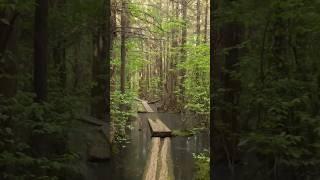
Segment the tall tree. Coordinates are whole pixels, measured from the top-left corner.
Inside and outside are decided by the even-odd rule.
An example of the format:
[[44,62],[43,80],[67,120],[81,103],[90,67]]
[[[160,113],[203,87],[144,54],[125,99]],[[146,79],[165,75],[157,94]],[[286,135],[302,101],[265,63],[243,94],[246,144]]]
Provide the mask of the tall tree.
[[110,1],[106,0],[102,1],[101,15],[102,14],[98,20],[98,26],[94,35],[94,53],[92,71],[93,76],[93,80],[96,84],[91,91],[93,99],[93,102],[91,106],[91,114],[96,117],[105,121],[109,122],[110,118],[110,58],[110,53],[112,36],[111,29],[111,16]]
[[197,13],[196,18],[196,44],[199,45],[200,43],[200,35],[201,31],[200,33],[201,26],[200,22],[201,18],[201,9],[200,0],[197,0],[196,3],[196,9]]
[[227,145],[228,151],[225,157],[229,159],[230,167],[233,174],[234,170],[234,164],[237,159],[239,155],[238,148],[239,139],[238,135],[239,131],[239,112],[237,107],[239,103],[240,97],[240,81],[233,78],[231,73],[238,72],[238,67],[236,66],[239,61],[239,50],[236,46],[240,44],[241,30],[241,26],[236,22],[231,22],[225,25],[222,29],[222,33],[223,43],[224,48],[230,49],[228,53],[225,56],[225,67],[224,65],[225,70],[223,74],[223,86],[226,91],[225,91],[223,99],[226,103],[231,106],[224,106],[221,117],[223,117],[223,121],[230,130],[231,134],[227,141]]
[[105,107],[104,111],[105,115],[105,120],[109,122],[110,122],[111,115],[110,108],[110,81],[111,77],[110,72],[111,52],[113,39],[113,34],[112,30],[114,29],[113,26],[112,18],[111,14],[111,4],[110,0],[105,0],[106,8],[106,9],[104,14],[106,14],[105,19],[106,22],[105,27],[105,36],[106,48],[105,46],[106,53],[105,51],[106,57],[106,66],[105,70],[106,74],[105,81],[104,98],[105,102]]
[[35,13],[34,30],[34,83],[34,87],[36,95],[36,101],[41,102],[46,100],[47,96],[47,73],[48,51],[48,0],[37,0],[36,3]]
[[[14,56],[17,46],[17,30],[15,27],[15,23],[17,19],[18,15],[19,14],[15,11],[4,9],[0,11],[0,19],[2,19],[2,21],[0,21],[0,83],[1,85],[0,90],[0,94],[5,95],[3,96],[11,97],[15,95],[17,88],[17,80],[16,76],[17,72],[17,66],[15,60],[8,57],[13,57],[11,56],[7,56],[7,54],[13,54]],[[10,51],[9,53],[6,51]]]
[[[186,51],[187,33],[187,7],[187,0],[181,0],[182,12],[182,17],[183,23],[181,37],[181,60],[180,58],[181,63],[185,62],[187,57],[186,55]],[[185,78],[185,70],[183,69],[181,69],[180,76],[180,94],[181,98],[180,100],[183,106],[184,100],[184,89],[183,85]],[[197,0],[197,5],[198,3],[199,0]],[[198,40],[197,38],[197,44],[198,42],[199,38]]]
[[126,26],[128,26],[127,20],[128,22],[127,9],[127,1],[123,0],[121,6],[122,7],[121,10],[121,61],[120,78],[120,90],[123,95],[125,93],[126,75],[126,38]]
[[54,12],[58,12],[62,12],[60,16],[60,13],[59,13],[59,17],[55,22],[52,28],[53,36],[55,38],[52,44],[53,44],[52,50],[52,54],[54,65],[54,67],[58,74],[59,85],[62,89],[66,87],[67,74],[66,69],[66,40],[65,33],[66,31],[64,26],[64,22],[62,21],[65,17],[65,12],[63,12],[67,1],[63,0],[55,0],[57,1],[52,2],[52,6],[50,1],[49,6],[49,8],[53,10]]
[[208,13],[209,5],[208,0],[205,0],[205,13],[204,17],[205,15],[204,24],[204,43],[208,42],[207,41],[208,27]]

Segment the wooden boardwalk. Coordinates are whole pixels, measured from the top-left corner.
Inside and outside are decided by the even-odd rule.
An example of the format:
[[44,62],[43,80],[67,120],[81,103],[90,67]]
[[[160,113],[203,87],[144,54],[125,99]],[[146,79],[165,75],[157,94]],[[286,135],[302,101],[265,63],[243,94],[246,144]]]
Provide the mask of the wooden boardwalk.
[[138,107],[138,111],[141,113],[144,112],[148,113],[152,113],[155,112],[150,106],[147,101],[139,99],[135,99],[139,101],[140,101],[144,108],[144,111],[140,109],[142,108]]
[[160,138],[152,138],[151,140],[151,144],[149,156],[147,162],[147,163],[144,174],[144,180],[156,180],[157,169],[158,163],[159,152],[160,146]]
[[152,138],[151,137],[150,149],[148,158],[144,172],[143,180],[174,180],[174,177],[171,156],[171,130],[159,119],[154,119],[148,118],[148,122],[150,126]]
[[142,100],[141,102],[146,110],[146,111],[150,113],[155,111],[153,111],[153,110],[147,102],[147,101]]
[[171,156],[171,139],[169,138],[160,138],[156,137],[151,139],[151,143],[149,155],[146,165],[146,167],[144,171],[143,180],[174,180],[174,176],[173,171]]
[[149,126],[150,124],[151,133],[152,137],[171,137],[172,133],[172,131],[159,119],[152,119],[148,118]]
[[[173,167],[171,157],[171,141],[172,131],[158,118],[154,119],[148,118],[148,123],[150,127],[151,133],[152,138],[151,139],[149,153],[145,169],[144,168],[143,180],[174,180]],[[147,101],[139,99],[136,100],[140,101],[142,106],[138,106],[138,112],[151,113],[155,112],[150,106]]]

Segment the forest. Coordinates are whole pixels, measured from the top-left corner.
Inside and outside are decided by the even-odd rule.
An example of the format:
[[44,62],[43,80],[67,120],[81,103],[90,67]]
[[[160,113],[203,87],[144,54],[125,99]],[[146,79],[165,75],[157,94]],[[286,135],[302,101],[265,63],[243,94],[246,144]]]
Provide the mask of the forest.
[[320,176],[320,89],[320,43],[320,1],[312,0],[143,0],[0,0],[0,180],[100,180],[104,179],[125,180],[205,180],[212,179],[235,180],[317,180]]
[[309,180],[319,179],[320,145],[319,136],[320,118],[319,113],[320,63],[319,59],[320,17],[320,2],[315,0],[267,0],[263,1],[245,0],[215,0],[213,4],[213,24],[211,64],[211,98],[213,102],[211,112],[214,124],[211,128],[213,135],[212,155],[213,159],[213,175],[218,179],[223,179],[294,180]]
[[210,64],[210,1],[203,0],[84,0],[0,0],[0,179],[6,180],[63,179],[73,180],[88,179],[146,180],[159,179],[209,179],[209,158]]

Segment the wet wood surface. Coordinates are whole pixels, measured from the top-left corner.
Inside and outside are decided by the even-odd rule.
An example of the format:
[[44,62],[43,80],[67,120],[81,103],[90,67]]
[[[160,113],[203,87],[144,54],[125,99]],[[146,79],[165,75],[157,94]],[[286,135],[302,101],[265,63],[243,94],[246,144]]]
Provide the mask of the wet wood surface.
[[172,170],[171,149],[171,142],[170,138],[160,138],[156,137],[151,139],[150,149],[148,158],[144,172],[143,180],[174,180],[173,169]]
[[151,133],[152,137],[171,137],[172,135],[172,131],[159,119],[152,119],[148,118],[149,126],[150,124]]

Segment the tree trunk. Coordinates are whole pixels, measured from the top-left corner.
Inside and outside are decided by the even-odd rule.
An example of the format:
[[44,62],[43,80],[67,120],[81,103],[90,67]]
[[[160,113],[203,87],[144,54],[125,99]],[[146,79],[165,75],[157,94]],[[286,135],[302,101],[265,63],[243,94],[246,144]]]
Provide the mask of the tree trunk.
[[[181,37],[182,35],[181,44],[181,57],[180,61],[181,63],[185,61],[186,61],[186,49],[187,33],[187,0],[181,0],[182,8],[182,19],[184,24],[182,28],[182,32]],[[185,73],[186,73],[184,69],[183,68],[180,72],[180,84],[179,82],[180,90],[180,99],[182,106],[184,103],[184,88],[183,84],[185,79]],[[196,0],[199,1],[201,0]],[[200,21],[199,24],[200,26]],[[199,40],[198,38],[197,41]],[[200,13],[199,11],[198,13]],[[200,37],[200,34],[199,35]]]
[[[52,36],[56,39],[53,40],[56,41],[53,45],[53,49],[52,53],[53,57],[54,67],[57,72],[57,76],[59,77],[59,86],[63,89],[67,88],[66,87],[67,74],[66,71],[66,41],[63,32],[65,31],[63,25],[61,28],[60,23],[59,25],[55,25],[53,29],[54,35]],[[50,9],[51,8],[52,8],[56,11],[63,11],[63,7],[65,6],[65,0],[56,0],[49,2]]]
[[197,0],[196,5],[197,16],[196,17],[196,45],[199,45],[200,43],[200,26],[201,28],[200,20],[201,16],[200,12],[201,14],[200,0]]
[[17,76],[16,78],[17,70],[17,66],[15,60],[6,56],[7,52],[5,51],[9,50],[14,56],[17,46],[17,37],[16,28],[14,28],[16,20],[18,16],[17,12],[12,12],[10,11],[6,13],[4,12],[0,12],[0,19],[9,19],[9,24],[7,24],[0,22],[0,95],[4,95],[6,97],[12,97],[16,94],[17,88]]
[[35,11],[35,20],[34,27],[35,25],[34,34],[34,87],[36,95],[36,101],[39,102],[45,101],[47,97],[47,71],[48,49],[48,0],[37,0],[37,5]]
[[204,25],[204,43],[207,43],[207,35],[208,31],[207,33],[208,29],[208,8],[209,10],[208,6],[209,8],[208,0],[205,0],[205,18],[204,22],[205,20]]
[[123,0],[122,2],[121,19],[121,45],[120,50],[121,48],[121,61],[120,78],[120,90],[123,95],[125,93],[126,75],[126,34],[127,18],[127,2]]
[[[216,66],[215,62],[221,62],[217,60],[216,59],[216,47],[214,43],[218,43],[217,38],[216,28],[210,28],[210,34],[213,34],[212,39],[210,42],[210,94],[210,144],[210,179],[215,179],[214,174],[215,176],[215,172],[214,163],[216,154],[216,148],[214,147],[216,144],[216,138],[215,133],[213,133],[216,127],[215,126],[217,120],[216,109],[215,89],[217,89],[216,82],[218,82],[216,76],[215,78],[215,73],[214,69]],[[214,1],[211,6],[210,13],[210,23],[213,27],[215,25],[214,22],[214,15],[213,13],[217,6],[216,1]]]
[[97,84],[92,88],[92,97],[94,98],[91,110],[92,114],[93,115],[98,118],[108,122],[110,121],[110,61],[111,37],[111,33],[110,8],[110,2],[107,0],[103,4],[103,10],[102,8],[103,15],[101,19],[101,23],[97,33],[94,37],[94,44],[95,48],[94,48],[93,73],[92,71],[94,80]]
[[232,77],[231,73],[239,71],[236,65],[239,61],[239,57],[240,51],[236,46],[240,43],[241,32],[243,28],[239,23],[235,22],[229,22],[222,27],[222,31],[223,47],[229,49],[229,52],[225,56],[225,63],[223,75],[223,87],[225,90],[223,97],[223,101],[231,106],[223,106],[221,114],[222,122],[231,132],[228,138],[224,137],[225,154],[224,158],[228,161],[229,165],[232,175],[234,175],[234,163],[239,159],[239,154],[237,146],[239,142],[239,138],[238,135],[240,131],[239,126],[239,111],[236,109],[239,103],[240,93],[240,80],[236,79]]
[[[168,72],[166,84],[166,92],[167,94],[164,100],[163,110],[174,110],[177,103],[177,98],[175,94],[175,91],[177,82],[177,73],[176,66],[177,58],[180,58],[176,55],[178,55],[176,48],[177,46],[178,48],[178,34],[177,29],[173,28],[171,32],[171,47],[170,58],[170,62],[168,62]],[[179,16],[179,3],[177,2],[172,1],[172,13],[176,14],[174,15],[177,20]]]
[[66,86],[66,81],[67,77],[66,70],[66,54],[65,43],[63,39],[62,41],[58,42],[54,48],[53,47],[53,52],[54,64],[55,68],[57,71],[59,78],[59,84],[61,88],[65,88]]
[[105,107],[104,111],[105,115],[105,121],[106,121],[110,124],[111,117],[110,102],[110,90],[111,92],[110,85],[111,74],[110,71],[111,57],[111,53],[113,38],[113,21],[110,19],[111,15],[111,5],[110,0],[105,0],[106,5],[106,9],[105,13],[106,15],[105,22],[106,20],[105,39],[106,43],[105,48],[105,53],[106,59],[105,57],[106,65],[105,70],[106,76],[104,80],[105,82],[104,97],[105,103]]

